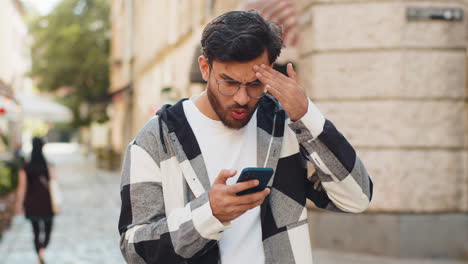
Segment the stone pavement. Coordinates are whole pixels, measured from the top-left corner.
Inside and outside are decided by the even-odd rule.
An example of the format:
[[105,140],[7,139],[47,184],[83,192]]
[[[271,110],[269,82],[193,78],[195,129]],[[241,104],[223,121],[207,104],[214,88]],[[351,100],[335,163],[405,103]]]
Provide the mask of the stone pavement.
[[[125,263],[120,253],[117,226],[120,202],[119,193],[119,174],[98,170],[93,166],[93,160],[84,158],[81,154],[77,145],[69,144],[48,144],[45,149],[48,159],[56,165],[58,180],[61,187],[63,198],[62,213],[54,219],[54,227],[50,244],[46,252],[46,264],[118,264]],[[31,225],[22,217],[16,217],[12,226],[0,242],[0,264],[32,264],[37,262],[33,247]],[[333,251],[320,249],[313,249],[314,263],[323,264],[460,264],[468,262],[433,260],[403,260],[399,259]]]
[[[58,181],[60,185],[63,198],[62,213],[55,217],[51,240],[45,256],[46,264],[114,264],[125,263],[120,253],[117,225],[120,204],[119,191],[119,183],[120,179],[118,173],[111,173],[97,170],[93,165],[92,159],[86,159],[81,155],[77,145],[67,144],[47,144],[45,150],[48,160],[55,164]],[[32,229],[29,223],[22,217],[16,217],[11,228],[4,236],[0,244],[0,264],[31,264],[36,263],[36,257],[33,246],[32,237]]]

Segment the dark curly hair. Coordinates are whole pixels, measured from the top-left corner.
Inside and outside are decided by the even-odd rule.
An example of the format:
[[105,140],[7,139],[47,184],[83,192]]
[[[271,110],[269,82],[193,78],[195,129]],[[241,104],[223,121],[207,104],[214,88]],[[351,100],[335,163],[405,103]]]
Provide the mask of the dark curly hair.
[[266,49],[268,53],[269,62],[274,63],[280,54],[283,46],[282,35],[282,31],[279,26],[269,21],[262,18],[257,11],[252,9],[247,11],[234,11],[228,12],[219,16],[212,21],[204,28],[201,41],[202,53],[208,60],[209,66],[215,60],[227,62],[228,61],[247,62],[259,57]]

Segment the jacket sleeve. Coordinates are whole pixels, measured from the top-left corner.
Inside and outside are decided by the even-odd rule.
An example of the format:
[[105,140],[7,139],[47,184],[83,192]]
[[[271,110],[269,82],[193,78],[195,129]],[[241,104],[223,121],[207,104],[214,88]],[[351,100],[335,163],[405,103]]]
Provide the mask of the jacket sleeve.
[[314,165],[315,171],[308,179],[307,184],[307,197],[315,203],[320,208],[333,211],[358,213],[364,211],[369,205],[372,198],[373,184],[371,179],[367,171],[362,162],[356,154],[355,150],[345,138],[335,127],[331,121],[325,119],[323,115],[313,103],[309,99],[308,111],[301,119],[290,123],[289,126],[295,133],[300,147],[301,154]]
[[133,142],[128,146],[124,160],[121,182],[121,196],[122,204],[119,222],[119,231],[121,236],[120,245],[123,256],[128,263],[179,263],[191,258],[195,258],[202,255],[215,245],[220,238],[223,230],[228,227],[219,222],[212,214],[207,193],[201,195],[182,207],[173,209],[168,216],[165,212],[163,186],[161,176],[160,162],[153,152],[149,151],[147,145],[139,145],[138,140]]

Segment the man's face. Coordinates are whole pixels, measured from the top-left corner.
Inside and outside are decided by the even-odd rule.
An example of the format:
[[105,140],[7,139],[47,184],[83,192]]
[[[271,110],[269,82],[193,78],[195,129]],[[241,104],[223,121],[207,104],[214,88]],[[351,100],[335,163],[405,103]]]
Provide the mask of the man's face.
[[234,81],[244,84],[252,83],[259,81],[255,75],[253,70],[253,66],[262,64],[269,65],[268,53],[265,51],[262,55],[252,61],[240,63],[241,62],[227,62],[213,61],[211,69],[208,74],[207,95],[212,108],[225,126],[235,129],[239,129],[245,126],[250,120],[255,110],[260,99],[249,96],[247,90],[249,88],[242,85],[238,91],[233,96],[227,96],[220,93],[218,89],[217,81],[225,80]]

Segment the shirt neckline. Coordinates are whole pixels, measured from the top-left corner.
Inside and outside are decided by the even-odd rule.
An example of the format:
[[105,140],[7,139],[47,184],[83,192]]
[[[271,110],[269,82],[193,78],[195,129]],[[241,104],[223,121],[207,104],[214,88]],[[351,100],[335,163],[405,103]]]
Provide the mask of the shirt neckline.
[[[200,111],[200,110],[196,105],[192,99],[193,98],[190,98],[185,102],[184,109],[186,112],[190,112],[194,114],[194,116],[195,114],[197,119],[201,119],[204,123],[214,128],[223,130],[228,131],[237,132],[246,130],[251,123],[256,117],[257,112],[257,108],[254,112],[253,116],[245,126],[237,130],[226,127],[220,120],[215,120],[210,118]],[[185,106],[189,107],[187,108],[189,109],[185,109]]]

